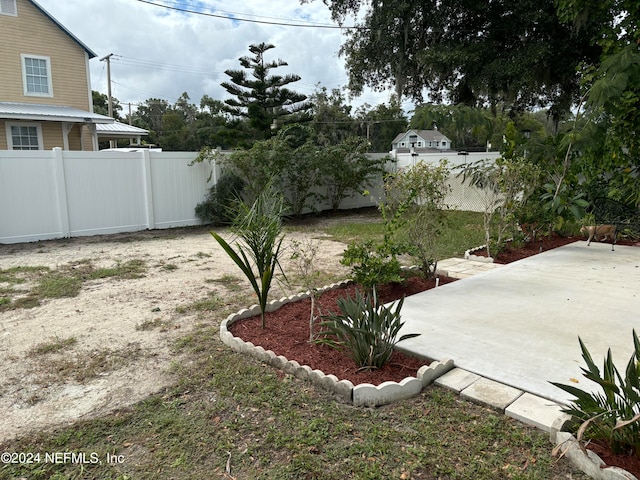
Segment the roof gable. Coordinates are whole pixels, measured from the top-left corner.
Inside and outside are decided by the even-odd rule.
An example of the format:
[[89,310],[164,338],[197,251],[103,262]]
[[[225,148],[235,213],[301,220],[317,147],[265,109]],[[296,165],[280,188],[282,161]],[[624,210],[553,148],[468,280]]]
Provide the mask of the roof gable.
[[415,135],[424,141],[451,141],[445,135],[440,132],[436,130],[416,130],[412,129],[397,135],[392,142],[392,145],[402,141],[407,141],[411,135]]
[[34,0],[28,0],[30,3],[59,28],[75,42],[87,53],[90,59],[98,55],[94,52],[58,21],[41,6]]

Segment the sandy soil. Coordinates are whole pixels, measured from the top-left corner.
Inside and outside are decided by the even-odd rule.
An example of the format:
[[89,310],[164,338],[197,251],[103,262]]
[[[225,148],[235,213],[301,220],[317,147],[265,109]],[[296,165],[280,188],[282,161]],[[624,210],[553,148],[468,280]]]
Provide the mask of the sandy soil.
[[[111,267],[120,262],[136,259],[145,260],[146,270],[143,278],[135,279],[112,278],[85,282],[78,297],[46,300],[37,308],[0,311],[0,442],[35,430],[102,415],[140,400],[172,383],[169,367],[176,358],[170,347],[177,337],[188,334],[193,325],[204,321],[187,306],[205,298],[215,289],[222,298],[230,298],[248,292],[248,283],[205,228],[145,232],[50,241],[16,245],[0,245],[0,270],[20,266],[44,266],[57,270],[74,262],[89,260],[97,267]],[[286,242],[314,238],[320,244],[316,262],[322,270],[345,274],[347,270],[339,264],[344,245],[315,233],[295,233],[287,235]],[[33,354],[36,346],[72,338],[77,341],[59,352]],[[214,281],[230,275],[236,278],[235,287]],[[290,290],[279,285],[273,293],[273,298],[290,294]],[[205,319],[216,326],[221,319],[213,315]],[[84,377],[77,372],[89,370]]]

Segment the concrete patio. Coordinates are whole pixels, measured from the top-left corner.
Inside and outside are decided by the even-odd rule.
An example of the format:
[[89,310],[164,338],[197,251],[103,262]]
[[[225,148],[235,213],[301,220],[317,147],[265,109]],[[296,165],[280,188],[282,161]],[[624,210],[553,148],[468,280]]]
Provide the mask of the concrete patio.
[[[479,272],[461,280],[406,298],[402,312],[405,325],[400,333],[421,333],[418,337],[401,342],[398,346],[407,351],[437,360],[452,358],[457,368],[455,383],[463,377],[488,379],[519,390],[516,397],[525,392],[559,403],[568,403],[570,396],[548,382],[569,383],[582,389],[594,389],[595,385],[583,378],[580,368],[584,364],[578,342],[579,335],[589,349],[595,362],[600,368],[609,347],[619,369],[624,369],[633,351],[632,328],[640,334],[640,247],[618,246],[612,252],[610,244],[592,243],[588,248],[584,240],[497,268],[478,266]],[[473,388],[482,388],[482,382]]]

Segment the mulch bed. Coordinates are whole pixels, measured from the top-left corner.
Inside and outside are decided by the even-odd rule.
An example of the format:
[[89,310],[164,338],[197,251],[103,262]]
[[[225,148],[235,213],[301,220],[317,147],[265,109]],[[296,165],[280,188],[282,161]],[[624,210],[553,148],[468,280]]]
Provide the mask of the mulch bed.
[[[339,378],[349,380],[356,385],[362,383],[369,383],[376,385],[386,381],[400,381],[409,376],[416,376],[417,371],[421,366],[430,364],[430,360],[417,358],[396,351],[388,364],[378,370],[360,371],[353,360],[345,352],[323,345],[309,342],[310,299],[287,303],[278,310],[266,314],[266,329],[262,329],[259,315],[235,322],[230,328],[231,333],[247,342],[251,342],[286,358],[322,371],[326,374],[332,374]],[[405,282],[383,285],[377,289],[379,299],[386,303],[400,298],[404,295],[412,295],[435,287],[435,280],[425,280],[418,277],[410,277]],[[316,302],[323,314],[339,311],[335,300],[348,296],[354,297],[357,285],[349,286],[328,291],[322,294]],[[442,285],[455,280],[441,276],[438,283]]]
[[623,469],[637,477],[640,478],[640,457],[631,454],[629,455],[613,454],[608,446],[604,442],[598,441],[591,441],[587,446],[587,448],[595,453],[604,461],[607,466],[616,466]]
[[[247,318],[234,323],[230,328],[231,332],[245,341],[251,342],[286,358],[322,371],[326,374],[334,374],[340,379],[350,380],[353,384],[368,383],[376,385],[386,381],[398,382],[409,376],[415,376],[419,368],[430,363],[429,359],[420,359],[395,351],[389,364],[378,370],[360,372],[351,358],[344,353],[324,345],[309,343],[309,331],[310,299],[301,301],[288,303],[281,308],[266,315],[266,328],[262,330],[259,316]],[[505,264],[584,239],[580,237],[564,237],[554,235],[514,247],[507,247],[494,259],[495,263]],[[427,281],[415,276],[402,283],[382,285],[378,290],[379,298],[386,303],[400,298],[404,295],[412,295],[435,287],[435,280]],[[599,455],[608,466],[617,466],[640,478],[640,457],[629,455],[614,455],[606,445],[600,442],[590,442],[586,447]],[[354,296],[357,286],[351,285],[323,293],[317,302],[323,315],[337,310],[336,299],[349,295]],[[456,280],[451,278],[439,277],[440,286]],[[637,245],[637,243],[623,240],[617,243],[621,245]],[[487,256],[485,251],[477,251],[474,255]]]

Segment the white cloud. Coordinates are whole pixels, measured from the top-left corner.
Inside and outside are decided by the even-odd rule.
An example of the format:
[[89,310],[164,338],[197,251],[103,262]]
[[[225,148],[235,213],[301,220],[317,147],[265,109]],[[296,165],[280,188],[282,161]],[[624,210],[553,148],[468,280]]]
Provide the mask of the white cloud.
[[[37,0],[41,6],[98,55],[91,62],[92,89],[107,93],[106,63],[98,60],[108,54],[114,53],[111,63],[112,92],[123,104],[142,102],[150,97],[164,98],[172,104],[185,90],[196,105],[204,94],[221,101],[229,96],[219,84],[228,79],[224,70],[241,68],[237,58],[248,54],[249,44],[264,42],[276,45],[269,58],[279,57],[290,65],[273,71],[278,74],[295,73],[303,78],[291,87],[309,96],[318,82],[329,89],[344,87],[347,83],[343,59],[336,56],[343,38],[340,29],[300,28],[234,21],[178,12],[132,0]],[[245,17],[256,15],[255,19],[289,23],[313,22],[327,25],[332,23],[328,8],[319,0],[302,5],[296,0],[248,0],[241,3],[212,0],[196,2],[192,0],[179,2],[187,9],[199,5],[211,13],[215,8]],[[369,92],[352,102],[356,107],[365,102],[373,105],[388,101],[389,94]],[[178,5],[177,1],[168,1],[168,5]]]

